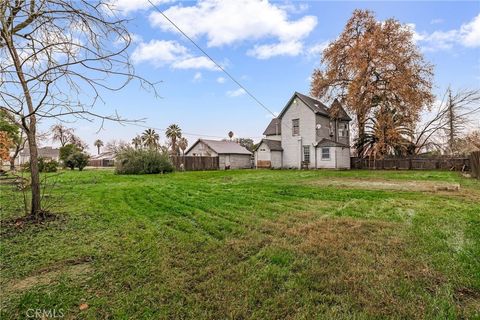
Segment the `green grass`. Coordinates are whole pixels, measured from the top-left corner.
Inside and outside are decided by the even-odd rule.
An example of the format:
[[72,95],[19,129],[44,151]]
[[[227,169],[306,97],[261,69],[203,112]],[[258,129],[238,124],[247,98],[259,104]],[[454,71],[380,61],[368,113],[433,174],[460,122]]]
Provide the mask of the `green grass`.
[[[1,319],[24,319],[28,309],[62,310],[66,318],[162,319],[166,318],[203,319],[310,319],[431,318],[480,318],[480,183],[451,172],[415,171],[227,171],[174,173],[166,175],[118,176],[107,170],[88,170],[83,172],[64,172],[48,180],[57,183],[46,193],[46,205],[57,214],[57,219],[40,225],[10,223],[20,215],[21,194],[10,186],[0,184],[0,204],[2,225],[0,255]],[[439,192],[419,191],[410,185],[410,181],[429,186],[446,183],[460,183],[460,192]],[[407,189],[378,188],[383,183],[409,185]],[[82,303],[88,304],[87,310],[79,310]]]

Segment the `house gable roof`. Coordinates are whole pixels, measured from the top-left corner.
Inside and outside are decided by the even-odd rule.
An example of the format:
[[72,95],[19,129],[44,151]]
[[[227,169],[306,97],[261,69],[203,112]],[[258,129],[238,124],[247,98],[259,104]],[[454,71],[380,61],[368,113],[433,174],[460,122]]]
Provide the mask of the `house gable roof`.
[[242,154],[251,155],[251,152],[244,147],[237,143],[233,141],[220,140],[222,141],[216,140],[199,139],[184,153],[188,154],[199,142],[203,142],[205,144],[211,149],[218,154]]
[[330,117],[334,119],[338,119],[347,121],[351,121],[352,120],[342,106],[338,99],[335,99],[329,109],[329,113]]
[[[332,118],[330,108],[329,108],[319,100],[315,98],[302,94],[298,92],[294,92],[293,96],[292,96],[278,116],[281,119],[283,115],[289,107],[295,98],[299,99],[309,108],[316,114],[322,115],[328,118]],[[338,114],[337,119],[345,120],[350,122],[351,119],[341,105],[339,101],[336,98],[332,105],[335,106],[334,112]]]
[[262,143],[265,143],[271,151],[283,151],[283,149],[281,145],[281,141],[278,140],[262,139],[262,141],[256,146],[254,151],[258,150]]
[[345,144],[337,142],[334,141],[329,139],[324,138],[317,142],[315,146],[318,147],[340,147],[349,148],[349,146]]
[[273,118],[263,133],[263,135],[267,136],[272,135],[281,135],[281,120],[278,118]]

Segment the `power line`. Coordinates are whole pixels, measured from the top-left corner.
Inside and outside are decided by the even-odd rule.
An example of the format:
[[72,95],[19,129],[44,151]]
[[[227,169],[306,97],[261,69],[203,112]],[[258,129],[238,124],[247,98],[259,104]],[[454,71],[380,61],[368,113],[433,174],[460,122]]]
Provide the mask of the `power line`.
[[[193,136],[200,137],[213,138],[226,139],[226,136],[220,136],[210,135],[195,133],[186,132],[182,131],[182,135]],[[168,129],[161,128],[145,125],[140,124],[136,123],[132,123],[131,125],[148,129],[154,129],[162,132],[166,132],[167,130]],[[249,138],[253,139],[264,138],[262,137],[250,137],[242,136],[242,138]]]
[[148,1],[151,6],[158,12],[167,20],[184,36],[199,50],[210,60],[223,72],[235,83],[242,89],[259,105],[268,112],[275,118],[278,116],[273,112],[266,106],[238,81],[227,71],[218,63],[204,50],[190,37],[179,27],[154,4],[149,0]]

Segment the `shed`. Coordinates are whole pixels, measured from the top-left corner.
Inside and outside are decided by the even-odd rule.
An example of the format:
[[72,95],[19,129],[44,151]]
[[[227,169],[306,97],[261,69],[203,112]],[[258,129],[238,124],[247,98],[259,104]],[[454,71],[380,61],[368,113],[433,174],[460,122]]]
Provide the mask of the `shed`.
[[202,156],[219,157],[219,167],[221,170],[226,169],[234,169],[251,168],[252,166],[251,159],[252,153],[244,147],[234,141],[220,140],[216,140],[198,139],[185,153],[186,156]]
[[277,140],[266,139],[262,139],[262,140],[257,146],[254,151],[255,157],[255,166],[258,168],[282,168],[282,154],[283,150],[281,146],[281,141]]

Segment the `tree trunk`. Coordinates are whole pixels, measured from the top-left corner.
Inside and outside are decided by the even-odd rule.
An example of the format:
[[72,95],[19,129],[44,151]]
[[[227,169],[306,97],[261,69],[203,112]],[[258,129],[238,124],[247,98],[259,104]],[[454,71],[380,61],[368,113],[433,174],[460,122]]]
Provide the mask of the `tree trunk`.
[[97,146],[97,153],[99,156],[100,152],[100,146]]
[[31,193],[32,195],[30,213],[33,218],[38,219],[39,215],[41,212],[41,200],[40,181],[38,161],[38,153],[36,139],[36,120],[35,109],[30,91],[22,69],[22,65],[17,50],[14,46],[11,33],[3,36],[6,42],[6,45],[11,55],[17,74],[24,95],[28,110],[28,115],[24,118],[22,118],[22,125],[27,136],[29,146],[30,160],[31,184]]
[[15,161],[17,157],[21,150],[23,150],[25,143],[24,141],[21,141],[21,144],[16,144],[16,146],[14,154],[11,156],[10,161],[10,170],[15,170]]
[[30,129],[27,133],[27,137],[29,146],[30,161],[31,185],[31,209],[30,211],[31,215],[38,219],[41,212],[41,201],[40,178],[38,162],[38,152],[36,140],[36,120],[34,115],[30,115]]
[[358,136],[358,141],[359,143],[357,149],[357,156],[361,158],[364,150],[365,128],[365,124],[363,115],[357,113]]

